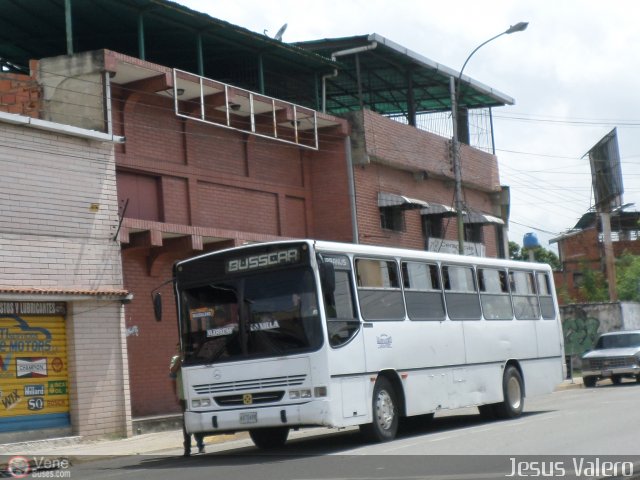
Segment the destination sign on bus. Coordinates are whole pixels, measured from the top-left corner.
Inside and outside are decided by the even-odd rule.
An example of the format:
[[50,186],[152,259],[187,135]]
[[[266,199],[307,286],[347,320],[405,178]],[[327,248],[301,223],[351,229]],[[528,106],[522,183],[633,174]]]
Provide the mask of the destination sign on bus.
[[250,255],[229,260],[226,264],[226,273],[237,273],[272,267],[300,262],[300,253],[298,248],[290,248],[267,253]]

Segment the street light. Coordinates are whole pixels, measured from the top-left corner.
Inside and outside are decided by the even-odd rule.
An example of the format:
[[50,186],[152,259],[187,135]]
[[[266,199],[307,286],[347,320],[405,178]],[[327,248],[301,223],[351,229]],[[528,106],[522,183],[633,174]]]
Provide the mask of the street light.
[[452,143],[453,165],[455,181],[455,203],[457,219],[458,242],[459,246],[459,254],[464,255],[464,234],[462,182],[460,164],[458,133],[458,120],[457,116],[458,110],[459,86],[464,69],[471,58],[481,47],[505,34],[510,34],[523,31],[527,28],[529,22],[519,22],[501,33],[487,40],[479,45],[469,54],[462,67],[457,78],[450,77],[450,89],[452,113],[453,134]]

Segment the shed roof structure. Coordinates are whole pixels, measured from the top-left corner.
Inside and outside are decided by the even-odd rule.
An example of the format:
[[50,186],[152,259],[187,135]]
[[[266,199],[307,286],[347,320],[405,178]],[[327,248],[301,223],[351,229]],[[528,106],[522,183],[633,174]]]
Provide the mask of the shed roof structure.
[[[301,47],[340,62],[340,70],[337,75],[326,78],[326,111],[337,114],[360,109],[365,105],[379,113],[393,115],[402,114],[407,115],[451,110],[450,78],[458,79],[460,73],[408,49],[378,34],[328,39],[296,43]],[[460,79],[458,104],[468,109],[483,108],[514,104],[514,99],[463,74]]]
[[[29,60],[102,49],[107,49],[169,67],[176,68],[319,110],[322,106],[324,83],[327,113],[340,114],[365,107],[383,114],[412,116],[418,113],[451,110],[449,79],[458,76],[458,72],[409,50],[377,34],[366,35],[289,44],[209,16],[168,0],[0,0],[0,71],[27,71]],[[460,105],[469,109],[514,104],[513,99],[466,76],[461,77]],[[353,55],[343,54],[345,50],[360,49],[374,44],[373,48]]]

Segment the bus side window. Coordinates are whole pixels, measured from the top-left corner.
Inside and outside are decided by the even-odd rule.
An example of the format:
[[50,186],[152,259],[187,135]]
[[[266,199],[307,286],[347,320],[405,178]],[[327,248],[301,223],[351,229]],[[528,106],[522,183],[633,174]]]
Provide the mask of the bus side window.
[[551,282],[548,274],[544,273],[536,273],[537,278],[539,297],[541,312],[543,319],[551,320],[556,318],[556,315],[552,291]]
[[536,320],[540,318],[540,314],[537,297],[534,277],[532,272],[518,271],[509,271],[515,318],[521,320]]
[[363,318],[368,321],[387,320],[403,320],[405,316],[404,302],[400,285],[397,263],[393,260],[371,259],[356,259],[356,270],[358,278],[358,297]]
[[460,266],[442,266],[443,281],[445,286],[445,295],[447,312],[452,320],[479,320],[481,316],[480,304],[477,291],[474,272],[472,267]]
[[509,290],[506,271],[495,269],[483,269],[477,271],[481,302],[484,318],[490,320],[509,320],[513,319],[513,310]]
[[438,266],[434,264],[428,264],[416,262],[402,262],[402,271],[405,297],[408,315],[411,320],[436,320],[441,321],[445,319],[444,301],[439,276]]

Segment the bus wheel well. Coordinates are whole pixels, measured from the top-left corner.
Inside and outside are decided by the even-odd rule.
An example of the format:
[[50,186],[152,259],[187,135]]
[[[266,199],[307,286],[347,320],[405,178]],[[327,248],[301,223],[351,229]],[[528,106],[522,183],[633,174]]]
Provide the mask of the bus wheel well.
[[399,415],[402,417],[406,416],[406,403],[403,385],[399,375],[395,370],[385,370],[378,373],[378,377],[385,377],[392,385],[397,396],[398,400]]
[[503,368],[503,372],[504,371],[508,368],[506,367],[512,366],[517,369],[520,375],[522,380],[523,396],[526,396],[526,383],[524,374],[522,368],[520,364],[517,360],[513,359],[509,359],[505,364]]

